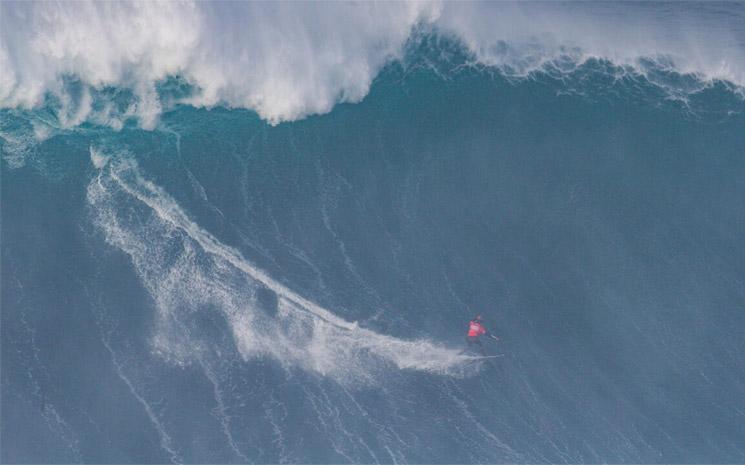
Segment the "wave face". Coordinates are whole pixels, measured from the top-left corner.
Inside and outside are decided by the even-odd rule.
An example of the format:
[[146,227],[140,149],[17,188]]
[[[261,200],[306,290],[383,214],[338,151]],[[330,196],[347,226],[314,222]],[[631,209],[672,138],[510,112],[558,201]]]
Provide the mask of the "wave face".
[[[621,32],[614,5],[409,4],[321,6],[308,11],[256,4],[91,4],[74,15],[58,5],[1,3],[3,76],[0,127],[2,154],[2,462],[274,463],[716,463],[745,461],[744,427],[745,235],[745,131],[736,18],[742,7],[728,4],[624,5],[624,20],[640,43],[615,44]],[[485,362],[463,352],[465,323],[478,311],[501,340],[486,349],[505,356]],[[717,74],[708,66],[719,59],[729,74]],[[679,24],[663,34],[658,25]],[[127,37],[135,23],[142,34]]]

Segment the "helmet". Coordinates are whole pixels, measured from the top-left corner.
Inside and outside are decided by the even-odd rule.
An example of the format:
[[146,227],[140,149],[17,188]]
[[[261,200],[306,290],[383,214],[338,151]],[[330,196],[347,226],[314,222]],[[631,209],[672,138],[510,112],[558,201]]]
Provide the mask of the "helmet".
[[482,316],[479,314],[477,314],[474,319],[474,320],[479,321],[483,320],[482,319]]

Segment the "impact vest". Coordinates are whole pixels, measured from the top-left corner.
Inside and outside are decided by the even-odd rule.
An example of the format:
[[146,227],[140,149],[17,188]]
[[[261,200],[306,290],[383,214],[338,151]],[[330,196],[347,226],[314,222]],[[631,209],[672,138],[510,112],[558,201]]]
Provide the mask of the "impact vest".
[[471,321],[469,324],[469,328],[467,336],[470,337],[477,337],[482,335],[486,333],[486,330],[479,322],[475,321]]

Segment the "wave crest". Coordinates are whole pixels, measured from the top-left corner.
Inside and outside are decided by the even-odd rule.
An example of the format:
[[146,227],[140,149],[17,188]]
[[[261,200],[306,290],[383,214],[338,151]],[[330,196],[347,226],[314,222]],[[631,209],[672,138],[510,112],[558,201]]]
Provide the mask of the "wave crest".
[[[408,44],[419,31],[454,37],[478,63],[498,68],[510,76],[524,76],[547,67],[572,69],[591,59],[608,60],[620,68],[629,67],[647,76],[651,66],[694,77],[701,82],[727,81],[741,90],[745,83],[745,13],[737,5],[705,4],[544,4],[411,2],[403,3],[242,3],[196,2],[90,3],[8,2],[0,3],[0,106],[6,108],[31,108],[43,105],[51,95],[55,99],[60,125],[71,128],[87,121],[121,128],[125,120],[135,119],[142,128],[153,129],[166,106],[176,103],[210,107],[217,105],[250,109],[272,124],[330,111],[337,102],[360,102],[384,64],[401,59]],[[189,90],[165,99],[162,89],[172,79]]]

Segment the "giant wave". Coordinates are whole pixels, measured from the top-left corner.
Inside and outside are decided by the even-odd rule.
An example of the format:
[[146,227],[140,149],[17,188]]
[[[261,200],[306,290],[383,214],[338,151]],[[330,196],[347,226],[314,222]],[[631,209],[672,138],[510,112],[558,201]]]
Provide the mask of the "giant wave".
[[[3,462],[274,463],[674,463],[743,461],[745,248],[742,68],[741,4],[276,3],[1,3],[0,149],[2,153],[1,433]],[[464,324],[478,311],[502,340],[486,349],[505,356],[486,362],[462,353]]]

